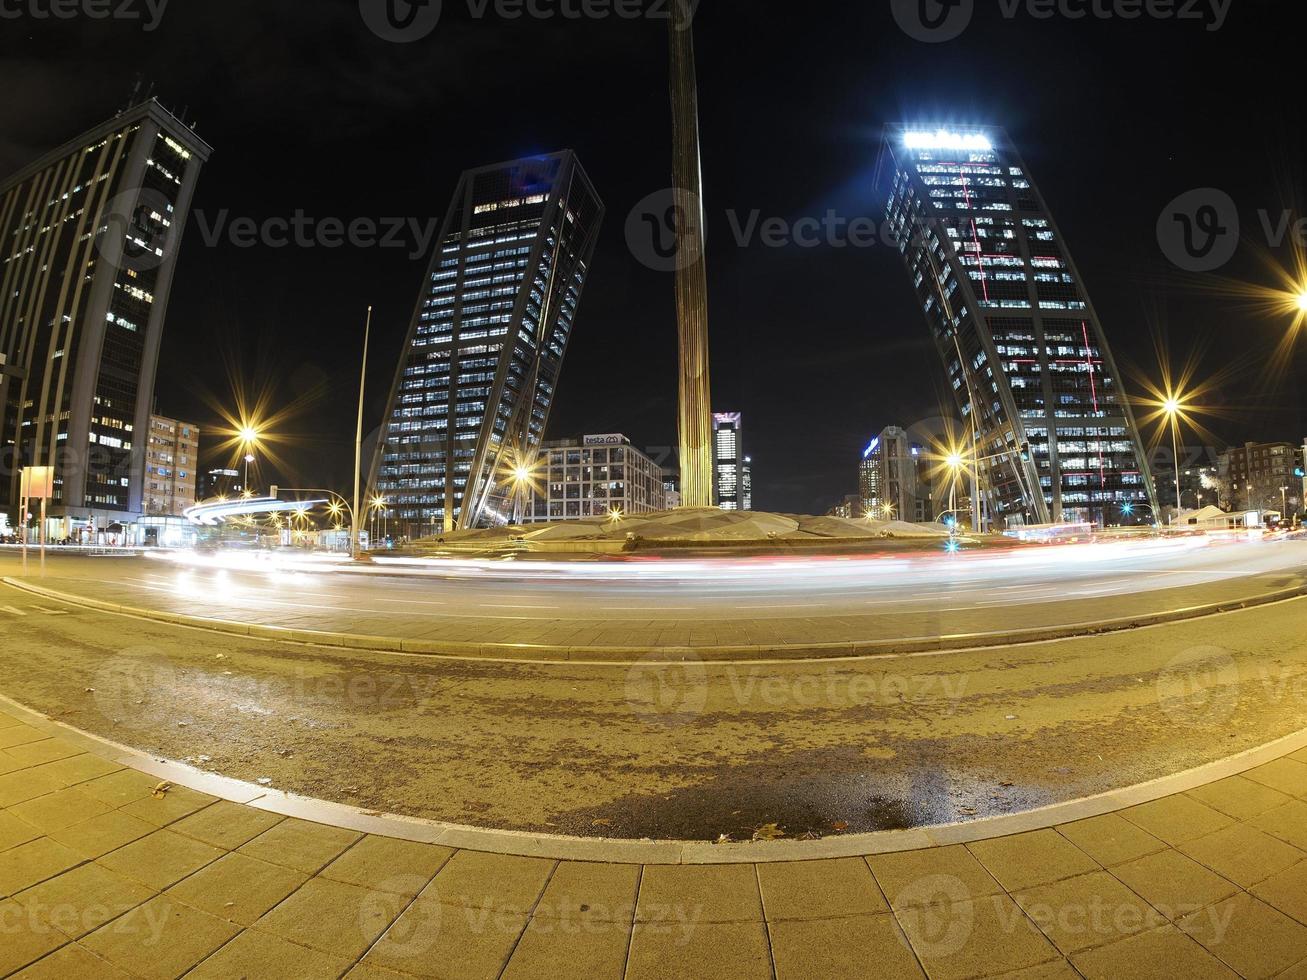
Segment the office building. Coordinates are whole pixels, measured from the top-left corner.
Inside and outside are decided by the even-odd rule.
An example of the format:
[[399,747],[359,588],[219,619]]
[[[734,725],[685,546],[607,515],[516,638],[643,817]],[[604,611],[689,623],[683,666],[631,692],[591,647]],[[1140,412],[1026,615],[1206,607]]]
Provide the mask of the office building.
[[605,209],[574,153],[564,152],[469,170],[462,176],[445,219],[400,358],[368,487],[389,501],[388,521],[399,535],[415,538],[453,530],[506,523],[513,518],[515,475],[534,468]]
[[881,519],[890,518],[912,521],[932,520],[934,515],[928,514],[931,494],[923,447],[911,441],[907,432],[900,427],[890,426],[873,438],[864,451],[859,471],[859,484],[862,510]]
[[714,476],[716,505],[723,510],[752,510],[751,460],[743,454],[742,420],[741,412],[713,413]]
[[1226,491],[1229,506],[1234,510],[1281,511],[1286,514],[1301,512],[1301,507],[1293,504],[1293,500],[1300,500],[1304,480],[1299,474],[1302,463],[1303,448],[1287,442],[1265,443],[1249,443],[1236,447],[1231,447],[1218,458],[1218,473]]
[[199,429],[196,425],[152,414],[150,418],[146,446],[146,464],[144,490],[144,514],[150,516],[183,516],[186,509],[197,503],[197,477]]
[[551,522],[610,516],[615,513],[627,518],[669,510],[663,468],[647,455],[634,447],[626,436],[620,434],[586,435],[580,440],[545,443],[541,452],[538,480],[533,481],[525,513],[527,522]]
[[983,523],[997,528],[1066,521],[1116,522],[1124,505],[1158,504],[1136,427],[1104,332],[1063,238],[1017,149],[1000,129],[975,127],[895,126],[886,141],[890,179],[888,217],[968,432],[964,452],[978,470]]
[[53,151],[0,184],[0,475],[0,509],[16,510],[21,467],[54,466],[54,494],[49,513],[74,528],[92,519],[126,521],[143,513],[148,430],[160,341],[182,233],[200,170],[212,150],[186,125],[152,99],[129,109]]

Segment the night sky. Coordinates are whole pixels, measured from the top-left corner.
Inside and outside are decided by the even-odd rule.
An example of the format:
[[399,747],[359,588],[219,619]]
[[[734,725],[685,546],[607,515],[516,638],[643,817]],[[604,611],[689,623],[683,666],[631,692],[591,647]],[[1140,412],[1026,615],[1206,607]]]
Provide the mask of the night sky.
[[[1268,244],[1257,211],[1302,213],[1304,145],[1300,3],[1237,0],[1220,30],[1212,30],[1211,0],[1199,0],[1203,19],[1035,18],[1024,8],[1005,18],[998,0],[979,0],[972,26],[950,43],[920,43],[897,27],[888,1],[796,4],[705,0],[696,19],[706,195],[714,408],[744,412],[746,449],[755,457],[755,506],[778,511],[821,511],[856,487],[856,460],[873,431],[940,414],[943,375],[898,256],[889,248],[738,246],[728,217],[882,216],[874,180],[882,124],[903,120],[1003,125],[1011,133],[1062,229],[1124,371],[1157,376],[1154,334],[1163,333],[1175,362],[1204,351],[1199,379],[1230,364],[1243,365],[1219,391],[1221,417],[1205,419],[1220,439],[1303,439],[1307,357],[1300,349],[1276,381],[1266,367],[1290,322],[1220,287],[1224,280],[1273,284],[1272,266],[1293,267],[1292,243]],[[676,333],[671,275],[646,269],[626,246],[625,219],[637,201],[671,182],[666,23],[650,19],[510,19],[448,0],[436,31],[412,45],[383,41],[365,26],[357,0],[173,0],[152,32],[136,21],[0,19],[0,170],[7,175],[125,105],[138,73],[216,149],[199,182],[169,309],[157,394],[160,412],[211,425],[214,402],[233,404],[231,373],[305,407],[283,423],[290,472],[264,474],[287,485],[348,485],[364,309],[376,306],[366,427],[377,427],[427,261],[409,232],[400,248],[240,248],[225,237],[208,246],[199,220],[282,217],[439,220],[463,168],[566,147],[575,148],[609,209],[547,436],[623,431],[645,448],[674,444]],[[1244,238],[1234,259],[1216,274],[1181,273],[1160,251],[1155,225],[1169,200],[1200,186],[1225,190],[1239,206]],[[6,0],[8,9],[46,6],[49,0]]]

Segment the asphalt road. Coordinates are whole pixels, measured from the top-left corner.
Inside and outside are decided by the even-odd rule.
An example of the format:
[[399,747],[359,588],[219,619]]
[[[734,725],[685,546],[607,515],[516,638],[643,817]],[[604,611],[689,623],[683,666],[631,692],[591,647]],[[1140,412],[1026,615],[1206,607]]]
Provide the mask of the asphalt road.
[[[359,806],[483,826],[597,836],[714,839],[724,833],[738,840],[773,821],[790,835],[913,826],[1009,812],[1136,783],[1229,755],[1307,727],[1307,599],[1141,630],[1005,648],[836,662],[767,664],[525,664],[460,661],[259,641],[86,610],[0,586],[0,693],[89,731],[207,770]],[[102,578],[133,574],[133,562],[105,559]],[[1288,554],[1278,546],[1262,551],[1211,551],[1211,557]]]
[[1307,585],[1307,540],[1229,541],[1198,537],[949,555],[675,561],[655,560],[579,563],[456,561],[381,565],[364,574],[288,559],[185,557],[179,560],[56,557],[44,582],[49,588],[132,606],[299,629],[486,645],[635,650],[672,646],[786,648],[831,644],[896,642],[1083,625],[1253,597]]

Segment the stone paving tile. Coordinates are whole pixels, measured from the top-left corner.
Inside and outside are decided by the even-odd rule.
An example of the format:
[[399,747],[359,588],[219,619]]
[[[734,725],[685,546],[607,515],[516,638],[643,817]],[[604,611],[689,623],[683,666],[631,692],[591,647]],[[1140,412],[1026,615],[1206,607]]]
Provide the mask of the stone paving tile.
[[1234,822],[1230,817],[1185,795],[1175,795],[1127,809],[1120,815],[1154,836],[1173,846],[1220,830]]
[[3,939],[0,943],[0,974],[5,976],[27,965],[68,942],[69,937],[39,920],[33,921],[27,910],[12,900],[0,901],[0,922],[4,922]]
[[0,728],[0,750],[4,750],[6,755],[8,748],[49,738],[44,732],[21,723]]
[[770,921],[795,919],[835,918],[841,916],[888,912],[889,908],[865,860],[861,858],[845,858],[836,860],[759,864],[757,870],[765,916]]
[[777,980],[804,980],[815,977],[855,977],[868,975],[873,967],[876,976],[904,978],[925,976],[893,914],[882,913],[839,918],[776,921],[770,922],[769,931]]
[[951,980],[1016,971],[1060,958],[1057,951],[1011,898],[1005,895],[992,895],[966,902],[917,907],[896,911],[895,915],[919,960],[932,980]]
[[1271,976],[1307,958],[1307,928],[1251,895],[1241,893],[1232,898],[1183,918],[1176,925],[1236,972],[1245,977]]
[[502,976],[504,980],[554,980],[564,973],[593,980],[623,980],[632,929],[631,923],[587,921],[580,929],[575,919],[542,915],[537,912],[530,920],[515,949]]
[[967,845],[968,849],[1009,892],[1099,870],[1099,864],[1069,841],[1051,828],[1018,835],[976,842]]
[[1250,891],[1258,898],[1275,908],[1302,923],[1307,925],[1307,860],[1253,886]]
[[752,865],[648,866],[643,872],[635,919],[640,923],[668,924],[687,921],[696,923],[759,922],[764,918],[756,871]]
[[108,805],[74,788],[67,788],[9,807],[7,813],[49,833],[60,830],[109,811]]
[[309,874],[317,873],[362,837],[359,833],[292,818],[283,821],[239,848],[240,853]]
[[1175,920],[1193,911],[1217,903],[1238,893],[1238,887],[1210,870],[1175,850],[1166,850],[1111,869],[1111,873],[1170,919]]
[[31,824],[21,820],[4,810],[0,810],[0,852],[42,836],[41,832]]
[[1118,880],[1105,872],[1096,872],[1016,893],[1013,897],[1027,915],[1064,955],[1068,956],[1086,949],[1112,942],[1156,928],[1166,923],[1164,916]]
[[160,827],[164,827],[208,806],[217,801],[215,797],[182,787],[173,786],[162,795],[156,795],[152,792],[119,808],[124,812]]
[[193,838],[216,847],[232,850],[260,835],[286,818],[279,815],[226,801],[219,801],[169,825],[171,831]]
[[1297,800],[1293,800],[1281,806],[1259,815],[1251,820],[1252,825],[1303,850],[1307,850],[1307,804]]
[[352,963],[351,959],[332,955],[291,943],[273,936],[246,930],[204,960],[186,975],[187,980],[245,980],[263,977],[294,978],[298,980],[333,980],[348,971]]
[[154,890],[96,864],[84,864],[19,893],[14,899],[26,912],[30,922],[44,924],[75,939],[97,929],[109,921],[154,897]]
[[156,828],[151,824],[116,810],[112,810],[88,819],[51,832],[51,837],[87,858],[95,858],[155,832]]
[[253,928],[311,948],[357,960],[392,923],[400,908],[395,896],[320,878],[312,878],[255,922]]
[[0,898],[7,897],[59,874],[81,863],[83,858],[74,851],[49,838],[41,837],[0,853]]
[[666,980],[673,977],[718,977],[733,980],[771,980],[773,973],[767,932],[763,922],[700,923],[687,932],[659,923],[638,923],[634,926],[625,980]]
[[633,922],[641,872],[640,866],[564,861],[557,866],[533,914],[583,921],[587,927],[594,922],[615,922],[627,924]]
[[159,782],[157,778],[145,773],[130,769],[122,769],[117,772],[82,783],[77,786],[79,790],[116,808],[150,796],[153,789]]
[[1056,827],[1059,832],[1084,852],[1105,867],[1123,863],[1165,849],[1168,845],[1114,812]]
[[78,944],[67,944],[13,976],[22,980],[131,980],[132,976]]
[[5,748],[4,753],[7,757],[29,767],[37,767],[43,764],[62,760],[83,754],[83,750],[62,738],[45,738],[43,739]]
[[44,765],[43,769],[65,780],[71,786],[122,770],[122,765],[89,753],[84,753]]
[[1180,851],[1246,889],[1256,883],[1293,866],[1307,858],[1306,853],[1247,824],[1240,823],[1181,845]]
[[1118,980],[1124,976],[1136,980],[1201,980],[1236,977],[1234,973],[1200,945],[1170,924],[1108,945],[1081,952],[1072,957],[1072,963],[1087,980]]
[[1232,776],[1189,791],[1187,795],[1238,820],[1247,820],[1290,801],[1291,797],[1262,783],[1240,776]]
[[425,889],[435,875],[454,853],[453,849],[441,846],[368,836],[356,843],[321,872],[322,877],[376,890],[414,897]]
[[124,970],[143,977],[170,980],[183,974],[236,935],[240,928],[164,896],[159,896],[79,940],[88,950]]
[[307,881],[308,875],[237,853],[229,853],[171,887],[167,894],[198,909],[245,926],[251,925]]
[[1281,758],[1248,771],[1242,775],[1247,778],[1293,797],[1307,797],[1307,764],[1290,758]]
[[158,890],[163,890],[224,855],[222,850],[165,830],[160,830],[96,859],[98,863],[142,882]]
[[556,862],[544,859],[520,857],[459,850],[447,861],[422,893],[422,898],[447,905],[526,914],[533,910],[541,897]]
[[870,856],[866,859],[891,907],[895,909],[962,901],[1002,892],[1002,887],[980,862],[962,844],[944,847]]
[[448,905],[419,896],[364,956],[363,965],[390,969],[420,977],[461,978],[468,980],[492,980],[499,976],[529,922],[525,915],[505,911]]
[[0,807],[10,808],[20,803],[64,789],[68,785],[63,777],[50,771],[44,771],[38,767],[19,770],[0,775]]

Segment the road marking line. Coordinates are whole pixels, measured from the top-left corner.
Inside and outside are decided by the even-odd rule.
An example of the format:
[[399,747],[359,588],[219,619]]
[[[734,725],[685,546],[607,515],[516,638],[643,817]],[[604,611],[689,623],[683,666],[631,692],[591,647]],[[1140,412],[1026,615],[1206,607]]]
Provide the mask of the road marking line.
[[28,614],[12,606],[0,606],[0,609],[16,616],[25,616]]

